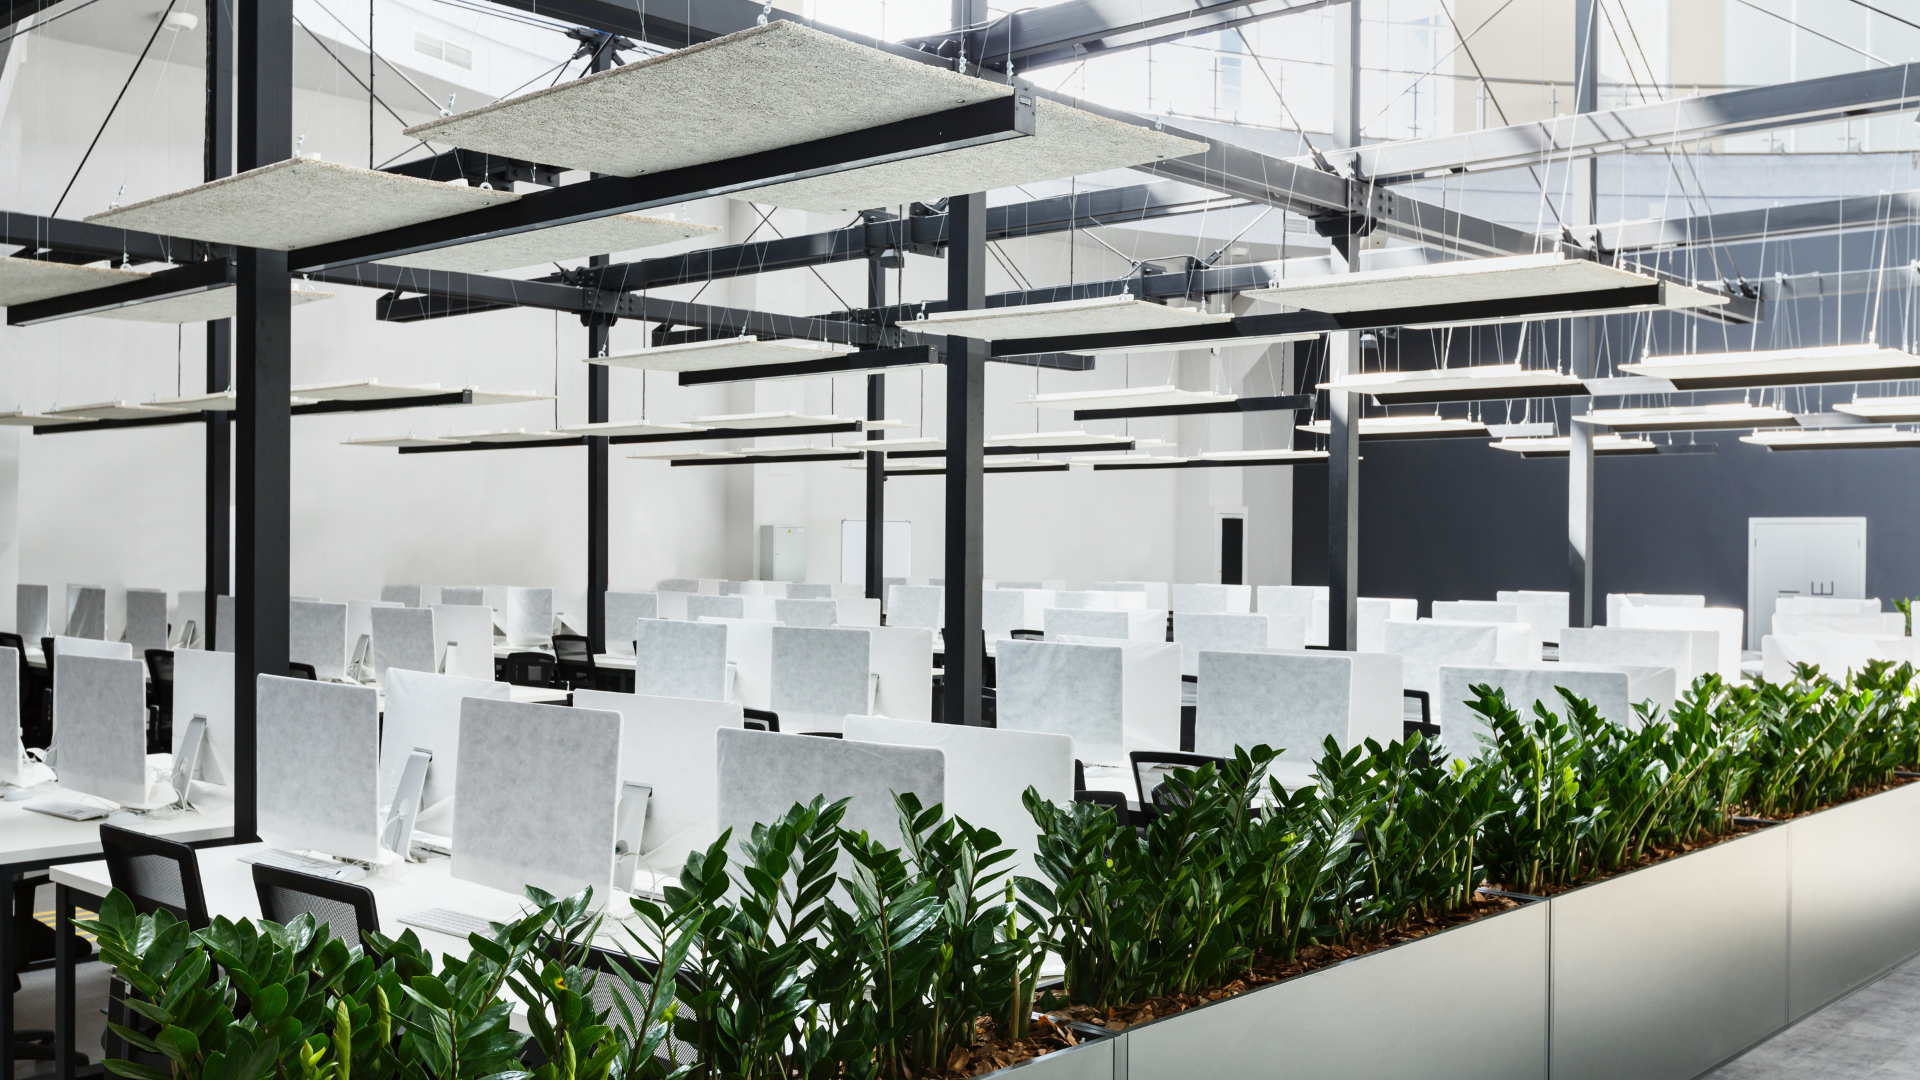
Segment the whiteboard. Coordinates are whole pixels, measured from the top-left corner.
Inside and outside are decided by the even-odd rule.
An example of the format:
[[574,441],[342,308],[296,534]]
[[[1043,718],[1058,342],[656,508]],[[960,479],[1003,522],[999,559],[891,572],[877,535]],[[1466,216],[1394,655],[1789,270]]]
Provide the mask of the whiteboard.
[[[866,579],[866,521],[862,519],[843,519],[841,527],[841,583],[864,583]],[[883,578],[910,578],[911,521],[886,520],[883,524]]]

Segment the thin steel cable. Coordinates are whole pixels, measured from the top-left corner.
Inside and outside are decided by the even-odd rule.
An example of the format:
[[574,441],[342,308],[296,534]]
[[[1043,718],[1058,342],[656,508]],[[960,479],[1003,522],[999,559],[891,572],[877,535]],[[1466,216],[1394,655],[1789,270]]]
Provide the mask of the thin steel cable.
[[107,127],[141,67],[159,33],[164,29],[166,19],[171,13],[177,0],[170,0],[148,41],[136,60],[135,64],[93,138],[49,216],[56,216]]

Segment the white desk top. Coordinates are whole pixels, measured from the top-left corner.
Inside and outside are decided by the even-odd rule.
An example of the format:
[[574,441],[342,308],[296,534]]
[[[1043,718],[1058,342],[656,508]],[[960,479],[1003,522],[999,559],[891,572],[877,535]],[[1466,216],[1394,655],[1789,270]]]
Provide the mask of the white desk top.
[[[76,822],[29,810],[32,800],[20,801],[0,801],[0,864],[36,864],[100,853],[99,820]],[[134,830],[185,843],[201,842],[233,835],[233,810],[230,800],[210,801],[208,807],[165,820],[143,815]],[[61,791],[56,783],[33,789],[37,798],[74,799]]]

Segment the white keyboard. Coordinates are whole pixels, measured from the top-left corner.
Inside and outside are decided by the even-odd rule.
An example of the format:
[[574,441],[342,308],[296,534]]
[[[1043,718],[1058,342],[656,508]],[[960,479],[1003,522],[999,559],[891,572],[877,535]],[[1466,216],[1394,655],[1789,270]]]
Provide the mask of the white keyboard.
[[327,879],[346,882],[358,881],[365,877],[366,869],[358,865],[315,858],[268,848],[240,856],[239,861],[293,871]]
[[429,908],[399,917],[399,921],[431,931],[463,939],[474,932],[486,936],[491,933],[488,919],[445,908]]
[[108,817],[111,811],[98,806],[74,802],[54,800],[36,800],[27,804],[26,809],[56,817],[74,821],[86,821]]

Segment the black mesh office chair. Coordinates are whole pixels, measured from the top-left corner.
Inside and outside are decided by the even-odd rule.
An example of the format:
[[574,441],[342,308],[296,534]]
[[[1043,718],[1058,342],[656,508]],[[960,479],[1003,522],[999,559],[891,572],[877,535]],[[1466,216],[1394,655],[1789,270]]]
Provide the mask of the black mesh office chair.
[[53,718],[53,698],[55,654],[55,638],[48,636],[41,639],[44,668],[44,680],[42,698],[47,737],[47,741],[41,745],[51,746]]
[[1136,780],[1136,789],[1143,814],[1150,816],[1171,800],[1180,798],[1179,792],[1169,790],[1164,778],[1175,769],[1196,769],[1210,763],[1218,768],[1226,765],[1226,758],[1189,753],[1134,751],[1129,754],[1131,770]]
[[537,652],[513,652],[506,659],[506,681],[515,685],[546,688],[554,686],[558,672],[558,663],[555,657],[549,654]]
[[356,956],[362,951],[361,930],[379,930],[375,894],[361,885],[318,877],[287,869],[255,864],[252,874],[262,914],[265,919],[284,925],[303,913],[310,913],[317,924],[329,925],[333,936],[342,940]]
[[776,733],[780,732],[779,718],[776,712],[743,707],[743,723],[746,728],[768,731]]
[[172,746],[173,652],[163,649],[147,649],[144,654],[149,674],[148,705],[157,712],[157,720],[151,732],[149,753],[170,752]]
[[597,670],[587,636],[577,635],[553,634],[552,641],[558,671],[556,685],[563,685],[570,689],[600,689]]
[[127,895],[140,913],[151,913],[164,908],[196,930],[207,927],[209,920],[195,852],[187,845],[104,824],[98,828],[112,886]]
[[313,665],[299,662],[289,662],[288,677],[313,681],[317,681],[317,671]]

